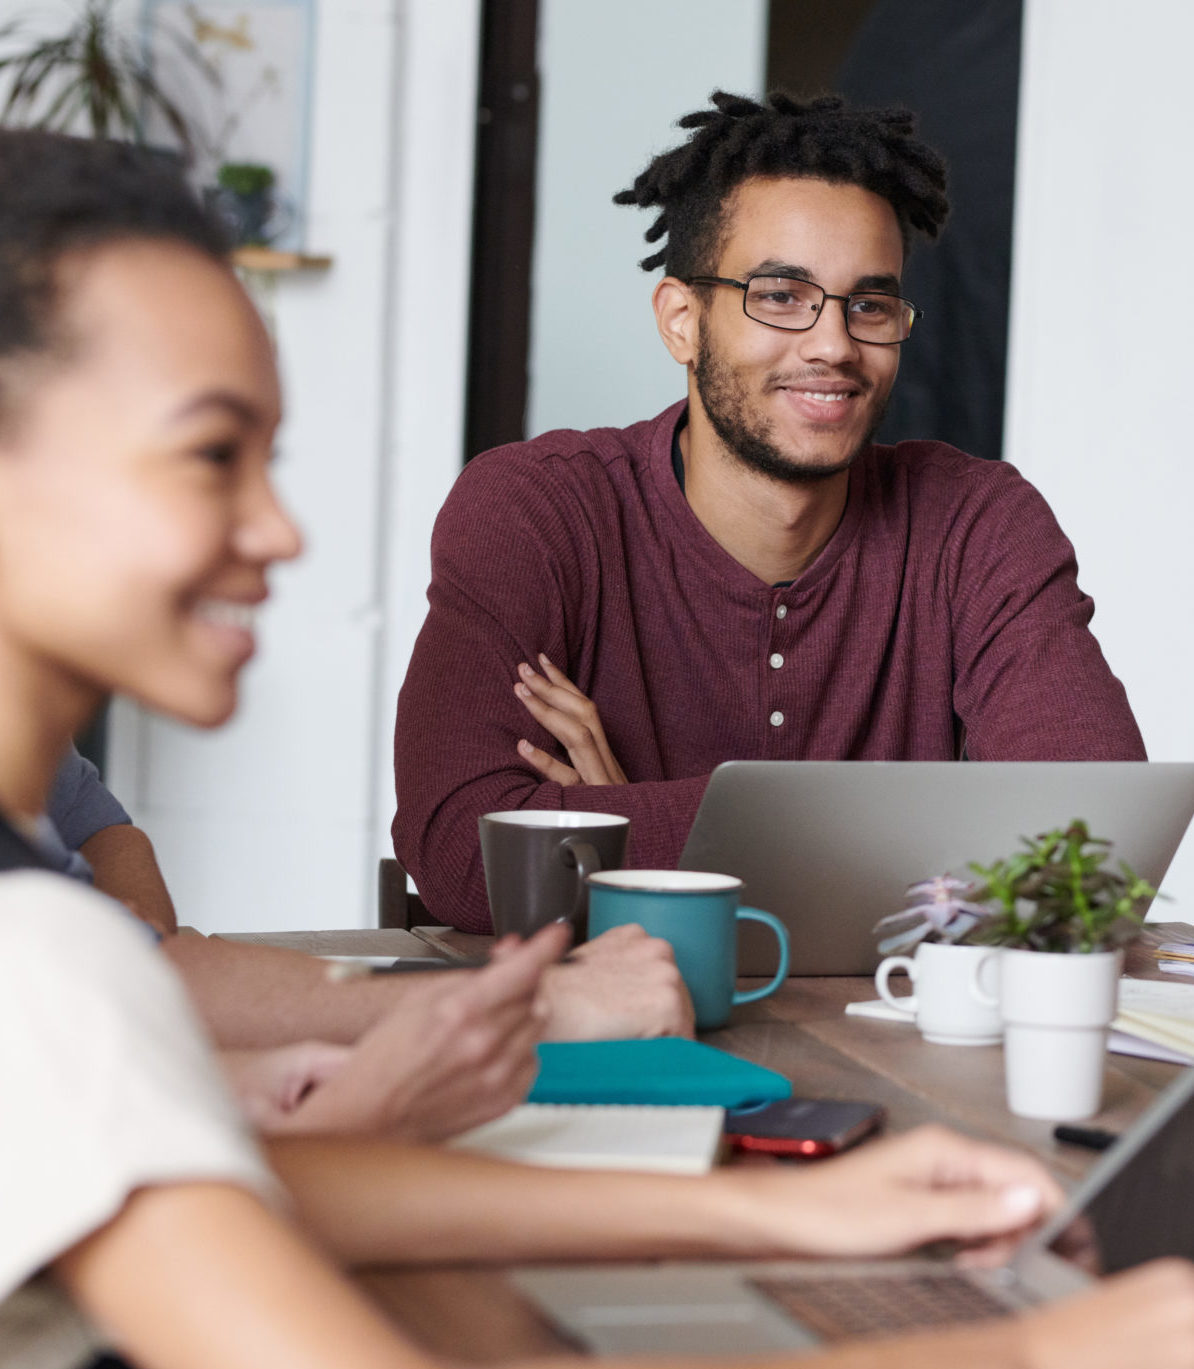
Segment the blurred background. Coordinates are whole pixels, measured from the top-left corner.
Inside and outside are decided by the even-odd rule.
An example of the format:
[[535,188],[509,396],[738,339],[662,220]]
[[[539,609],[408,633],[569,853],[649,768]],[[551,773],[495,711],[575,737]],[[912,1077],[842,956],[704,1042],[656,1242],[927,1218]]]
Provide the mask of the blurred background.
[[[129,136],[177,147],[181,119],[196,179],[245,243],[245,275],[276,335],[289,403],[277,475],[308,538],[308,557],[279,573],[237,721],[218,735],[198,734],[117,704],[97,739],[109,783],[153,838],[182,920],[206,931],[371,925],[377,858],[389,852],[393,704],[424,612],[431,523],[463,461],[485,447],[552,428],[622,424],[649,416],[682,395],[685,380],[656,339],[641,258],[647,215],[610,204],[652,155],[677,140],[673,122],[720,88],[748,93],[842,91],[859,103],[906,103],[951,162],[954,214],[941,244],[912,255],[905,291],[927,314],[905,356],[883,437],[939,437],[985,458],[1011,460],[1043,489],[1077,548],[1083,586],[1098,603],[1094,627],[1135,708],[1153,759],[1194,759],[1189,508],[1194,487],[1185,434],[1193,287],[1182,274],[1194,201],[1184,159],[1194,100],[1184,57],[1194,39],[1194,9],[1178,0],[1143,0],[1131,9],[1100,0],[601,0],[241,0],[1,0],[0,64],[90,22],[103,26],[135,94]],[[1194,910],[1194,843],[1187,842],[1167,883],[1182,917]],[[48,93],[88,74],[64,68],[4,119],[34,122]],[[0,65],[0,106],[22,68]]]

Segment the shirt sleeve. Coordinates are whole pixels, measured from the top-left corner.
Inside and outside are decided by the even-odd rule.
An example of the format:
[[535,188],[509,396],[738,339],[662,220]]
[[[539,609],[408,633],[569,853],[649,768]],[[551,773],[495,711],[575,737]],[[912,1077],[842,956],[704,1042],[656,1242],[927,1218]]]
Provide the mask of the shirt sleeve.
[[951,535],[947,574],[954,582],[950,597],[955,649],[955,704],[966,733],[967,756],[975,760],[1145,760],[1145,747],[1121,682],[1113,675],[1090,628],[1095,605],[1079,587],[1075,553],[1041,494],[1011,466],[994,461],[980,495],[968,503]]
[[0,1298],[5,1298],[49,1262],[116,1215],[133,1190],[150,1185],[204,1180],[244,1185],[272,1201],[276,1188],[224,1084],[181,985],[162,956],[113,902],[55,874],[20,872],[0,876],[0,1096],[4,1098],[0,1150]]
[[96,767],[72,747],[59,768],[47,804],[48,815],[68,848],[76,851],[95,833],[107,827],[131,823],[131,817],[111,792],[103,785]]
[[584,594],[600,584],[600,564],[587,511],[579,507],[577,491],[542,467],[532,468],[497,452],[470,462],[444,505],[433,533],[429,613],[417,641],[398,703],[395,742],[397,809],[393,829],[395,850],[434,915],[468,931],[489,931],[491,925],[479,847],[478,818],[486,812],[523,808],[568,809],[619,814],[631,819],[627,863],[640,867],[675,866],[709,777],[635,782],[618,786],[565,786],[545,781],[516,754],[520,737],[555,753],[559,744],[535,723],[513,692],[518,664],[543,652],[566,667],[591,650],[595,624]]

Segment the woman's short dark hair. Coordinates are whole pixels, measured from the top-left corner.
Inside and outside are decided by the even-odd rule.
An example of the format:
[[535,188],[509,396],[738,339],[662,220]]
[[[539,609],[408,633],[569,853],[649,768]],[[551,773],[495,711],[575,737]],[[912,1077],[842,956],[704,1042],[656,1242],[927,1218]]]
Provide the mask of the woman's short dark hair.
[[693,112],[678,120],[678,127],[695,130],[684,143],[655,157],[629,188],[614,196],[614,203],[659,209],[658,215],[644,235],[650,244],[666,236],[666,245],[639,263],[645,271],[663,265],[667,274],[682,278],[715,272],[724,226],[724,216],[735,188],[753,177],[804,177],[860,186],[886,199],[895,211],[906,251],[914,230],[934,239],[948,215],[945,162],[940,155],[914,137],[915,117],[905,109],[855,109],[834,95],[801,102],[781,93],[772,93],[762,102],[716,90],[711,97],[713,108]]
[[[18,354],[34,354],[51,348],[56,340],[55,326],[60,262],[70,253],[114,242],[133,239],[158,239],[183,243],[217,260],[225,259],[230,247],[221,225],[200,205],[169,155],[121,142],[76,138],[34,130],[0,130],[0,363]],[[10,408],[10,397],[0,379],[0,415]]]

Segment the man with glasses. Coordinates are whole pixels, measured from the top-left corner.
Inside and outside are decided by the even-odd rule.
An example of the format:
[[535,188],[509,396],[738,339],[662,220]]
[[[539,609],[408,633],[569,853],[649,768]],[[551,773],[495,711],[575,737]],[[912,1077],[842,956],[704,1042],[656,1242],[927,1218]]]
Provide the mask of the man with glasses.
[[943,161],[916,138],[907,113],[848,109],[839,99],[757,101],[716,93],[712,107],[681,119],[689,139],[655,159],[617,201],[658,210],[647,241],[667,243],[641,264],[666,270],[652,297],[661,340],[687,373],[687,401],[627,430],[561,431],[488,453],[468,465],[435,527],[429,616],[416,648],[397,714],[395,847],[435,914],[472,929],[488,925],[475,821],[485,810],[562,807],[630,816],[629,866],[674,866],[713,766],[726,759],[981,759],[1141,759],[1145,752],[1125,696],[1088,629],[1093,604],[1078,588],[1073,551],[1039,494],[1012,469],[927,440],[880,447],[871,442],[919,311],[902,296],[901,271],[914,232],[935,238],[948,212]]

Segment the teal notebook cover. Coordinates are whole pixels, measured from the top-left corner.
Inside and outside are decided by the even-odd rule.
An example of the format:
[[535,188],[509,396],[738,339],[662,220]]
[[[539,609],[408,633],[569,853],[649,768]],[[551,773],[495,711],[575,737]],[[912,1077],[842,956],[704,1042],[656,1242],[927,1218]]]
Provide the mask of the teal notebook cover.
[[792,1091],[790,1082],[779,1074],[708,1045],[680,1038],[567,1043],[546,1043],[539,1045],[540,1071],[527,1101],[532,1103],[717,1105],[729,1108],[744,1108],[788,1098]]

